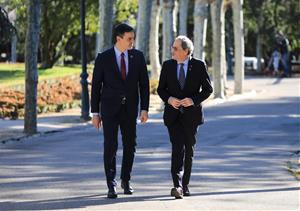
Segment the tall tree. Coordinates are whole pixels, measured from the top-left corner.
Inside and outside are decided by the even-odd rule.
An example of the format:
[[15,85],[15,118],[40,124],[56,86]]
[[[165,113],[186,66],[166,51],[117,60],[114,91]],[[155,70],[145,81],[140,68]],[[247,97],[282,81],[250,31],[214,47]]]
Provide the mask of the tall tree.
[[37,95],[38,73],[37,67],[38,49],[39,42],[40,20],[40,0],[27,0],[27,12],[28,16],[27,21],[26,47],[25,56],[26,61],[25,68],[25,105],[24,128],[24,132],[27,134],[33,134],[37,132]]
[[[41,16],[41,28],[40,41],[41,63],[41,69],[51,68],[60,57],[70,35],[66,35],[70,26],[66,26],[66,23],[69,24],[73,23],[73,27],[76,22],[75,18],[78,18],[77,24],[79,24],[79,5],[80,4],[76,5],[72,2],[59,1],[45,0],[42,1]],[[74,15],[65,15],[68,14],[73,14]]]
[[211,17],[212,21],[213,39],[213,53],[212,57],[213,69],[213,75],[214,93],[214,97],[217,98],[225,98],[224,81],[225,64],[226,63],[222,62],[224,56],[225,59],[225,51],[224,38],[222,38],[224,31],[223,32],[224,24],[224,15],[221,14],[224,12],[223,7],[223,0],[215,0],[211,2]]
[[262,35],[263,19],[263,14],[261,13],[259,13],[258,18],[258,23],[257,21],[258,26],[257,31],[256,50],[257,64],[257,71],[260,72],[261,72],[262,68],[261,60],[262,56]]
[[146,60],[149,60],[149,43],[150,31],[150,27],[151,11],[152,1],[139,0],[138,7],[138,14],[137,29],[136,40],[135,45],[136,43],[136,48],[140,50],[144,53]]
[[97,47],[96,53],[101,52],[111,47],[112,41],[112,30],[113,24],[114,10],[114,4],[115,0],[99,0],[99,30],[100,30],[98,38]]
[[[65,52],[65,48],[70,38],[79,37],[80,29],[80,1],[69,1],[47,0],[42,0],[41,17],[41,26],[40,41],[41,63],[41,69],[51,68]],[[97,31],[96,22],[97,19],[96,14],[97,9],[96,8],[95,0],[86,0],[87,8],[86,26],[87,32],[91,32],[93,33]]]
[[244,72],[244,37],[243,30],[244,32],[243,25],[243,0],[236,0],[232,1],[233,14],[234,34],[234,41],[235,51],[234,56],[235,60],[234,79],[235,80],[234,91],[235,94],[239,94],[243,93]]
[[189,0],[179,0],[179,34],[182,35],[187,35],[187,22],[188,12],[188,8]]
[[270,0],[264,1],[257,0],[253,0],[251,1],[247,1],[247,4],[252,15],[254,20],[251,24],[252,25],[255,36],[255,40],[256,44],[252,46],[255,46],[255,54],[257,58],[257,70],[259,73],[262,69],[261,59],[262,57],[263,42],[264,40],[263,35],[267,30],[265,29],[269,27],[271,21],[265,21],[270,18],[270,14],[267,14],[269,9],[266,8],[266,5],[271,3]]
[[205,53],[204,49],[206,41],[207,26],[208,10],[208,1],[206,0],[195,0],[194,7],[194,46],[195,44],[194,56],[203,60],[205,60]]
[[[14,34],[11,39],[11,63],[16,63],[17,57],[17,52],[16,54],[17,46],[17,36],[18,35]],[[15,27],[16,17],[16,9],[13,9],[13,10],[9,12],[9,19],[14,27]]]
[[162,61],[164,61],[171,58],[171,53],[170,49],[174,40],[175,32],[174,13],[175,4],[175,0],[161,0],[162,5],[163,21],[163,44]]
[[160,66],[159,53],[159,23],[161,11],[161,7],[160,2],[159,0],[153,0],[152,2],[151,11],[151,15],[150,34],[151,34],[149,42],[149,55],[151,67],[151,78],[158,79],[160,74],[161,64]]

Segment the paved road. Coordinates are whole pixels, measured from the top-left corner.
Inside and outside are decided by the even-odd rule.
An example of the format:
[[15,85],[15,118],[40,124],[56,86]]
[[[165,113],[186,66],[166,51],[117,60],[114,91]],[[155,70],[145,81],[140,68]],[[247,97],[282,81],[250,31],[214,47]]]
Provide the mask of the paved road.
[[[218,105],[207,105],[205,109],[206,122],[199,130],[199,139],[197,143],[190,189],[193,195],[182,200],[174,200],[169,194],[171,186],[170,167],[170,146],[166,130],[162,123],[162,114],[152,114],[149,123],[144,125],[138,125],[138,147],[134,166],[132,183],[136,192],[131,196],[126,196],[120,193],[117,200],[106,199],[106,189],[104,178],[102,155],[103,138],[90,126],[83,126],[74,130],[69,130],[26,139],[20,142],[9,142],[0,146],[0,210],[45,210],[76,209],[99,210],[299,210],[300,206],[299,198],[300,192],[299,182],[285,170],[285,162],[289,159],[292,152],[300,149],[300,118],[299,79],[254,79],[247,79],[246,87],[251,87],[260,91],[256,97],[236,101],[232,100]],[[120,172],[121,150],[118,154],[118,173]]]

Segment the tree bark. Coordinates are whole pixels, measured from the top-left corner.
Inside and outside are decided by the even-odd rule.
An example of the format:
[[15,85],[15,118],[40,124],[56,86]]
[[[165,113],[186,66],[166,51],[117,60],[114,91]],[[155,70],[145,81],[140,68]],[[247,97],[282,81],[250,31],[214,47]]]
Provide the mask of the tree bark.
[[[17,52],[16,54],[17,48],[16,50],[17,46],[17,38],[16,34],[14,34],[11,39],[11,63],[16,63],[17,59]],[[16,16],[16,9],[15,9],[8,13],[10,14],[8,15],[11,22],[13,26],[15,26]]]
[[222,44],[223,39],[222,38],[223,34],[222,28],[224,28],[224,19],[222,19],[222,12],[223,0],[216,0],[211,3],[211,17],[212,21],[213,41],[213,54],[212,58],[213,68],[213,76],[214,94],[214,98],[223,98],[225,97],[224,90],[224,71],[226,67],[222,61],[223,55],[222,56],[223,53],[225,57],[225,51],[224,44]]
[[179,0],[179,34],[182,35],[187,35],[187,24],[188,12],[188,8],[189,0]]
[[242,94],[243,92],[244,72],[244,43],[243,22],[243,9],[242,4],[243,6],[243,0],[234,0],[236,1],[232,1],[233,15],[234,35],[234,39],[235,51],[234,57],[235,61],[234,78],[235,83],[234,84],[234,93],[237,94]]
[[174,14],[175,2],[175,0],[162,0],[163,23],[163,46],[162,61],[164,61],[168,59],[171,59],[171,47],[173,43],[175,34]]
[[206,41],[207,26],[208,10],[208,4],[207,0],[195,0],[194,11],[194,47],[195,45],[194,53],[194,57],[199,58],[204,61],[205,59],[205,53],[204,49]]
[[150,29],[151,9],[152,3],[151,1],[139,0],[138,7],[138,14],[137,27],[136,40],[135,45],[136,43],[136,48],[142,51],[147,61],[149,61],[149,45]]
[[26,45],[25,60],[26,60],[25,67],[25,106],[24,127],[24,132],[27,134],[33,134],[37,132],[37,95],[38,73],[37,65],[38,49],[39,41],[40,19],[40,0],[27,0],[27,15],[28,13],[27,20],[28,25],[27,28],[26,41]]
[[260,72],[261,72],[262,67],[261,63],[262,51],[262,45],[261,41],[262,39],[261,34],[261,30],[263,26],[262,23],[263,25],[263,17],[262,13],[260,13],[258,19],[258,27],[257,32],[256,49],[257,65],[257,70],[255,71]]
[[96,55],[99,52],[101,52],[111,47],[112,43],[112,35],[114,11],[113,10],[115,0],[99,0],[99,31],[100,29],[99,36],[99,41],[98,45],[99,45],[96,51]]
[[222,22],[221,29],[221,74],[223,78],[222,83],[223,81],[224,93],[225,97],[227,94],[227,88],[228,90],[227,81],[227,72],[226,59],[226,55],[225,38],[225,13],[227,9],[226,3],[227,5],[228,0],[223,0],[222,4],[221,5],[221,24]]
[[159,1],[160,0],[153,0],[152,3],[151,11],[151,15],[150,34],[151,34],[149,42],[149,53],[151,68],[151,78],[156,79],[158,79],[160,74],[161,67],[159,57],[159,23],[161,11],[161,7]]

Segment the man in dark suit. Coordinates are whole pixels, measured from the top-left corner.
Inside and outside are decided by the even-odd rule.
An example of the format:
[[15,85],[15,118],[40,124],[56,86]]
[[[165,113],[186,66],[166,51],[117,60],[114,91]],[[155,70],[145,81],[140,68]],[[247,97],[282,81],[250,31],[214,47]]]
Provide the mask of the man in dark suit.
[[134,31],[132,27],[124,23],[117,25],[114,29],[114,35],[115,45],[110,49],[98,54],[95,63],[93,74],[91,100],[91,111],[93,114],[92,122],[95,128],[99,129],[103,122],[104,144],[104,162],[108,191],[107,198],[117,198],[116,181],[116,154],[118,146],[118,132],[119,126],[122,136],[123,152],[123,156],[121,174],[121,186],[124,190],[124,194],[133,194],[133,189],[129,184],[133,164],[136,142],[136,120],[138,115],[139,99],[140,101],[140,119],[142,123],[146,122],[148,118],[149,96],[149,81],[146,64],[143,53],[137,50],[133,49],[134,37]]
[[181,198],[184,196],[190,196],[190,192],[188,187],[190,179],[194,149],[196,141],[196,135],[198,126],[203,123],[203,118],[201,102],[208,98],[213,91],[207,71],[206,65],[203,61],[191,57],[193,50],[193,42],[185,36],[178,36],[175,40],[172,47],[172,59],[168,60],[163,63],[158,87],[157,91],[160,97],[165,103],[165,107],[163,116],[164,122],[168,129],[170,140],[172,144],[171,172],[173,180],[174,188],[171,189],[171,196],[175,196],[176,199]]

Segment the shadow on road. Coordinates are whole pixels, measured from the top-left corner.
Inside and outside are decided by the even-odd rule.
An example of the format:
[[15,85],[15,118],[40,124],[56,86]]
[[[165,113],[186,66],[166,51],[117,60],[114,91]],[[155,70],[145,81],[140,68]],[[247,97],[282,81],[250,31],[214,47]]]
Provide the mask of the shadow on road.
[[[166,129],[161,121],[162,114],[154,114],[148,124],[138,125],[138,143],[132,181],[137,193],[132,196],[125,196],[121,193],[119,198],[115,200],[106,199],[106,188],[102,158],[103,154],[103,141],[102,134],[97,132],[90,126],[86,126],[81,129],[31,138],[30,140],[2,145],[0,149],[0,181],[1,189],[0,196],[1,200],[0,205],[1,210],[11,209],[26,210],[82,208],[99,205],[120,204],[120,210],[123,203],[146,201],[157,201],[174,200],[168,195],[171,187],[170,164],[170,145]],[[284,169],[284,160],[292,150],[298,150],[294,147],[299,145],[299,98],[287,98],[265,102],[251,101],[237,104],[233,102],[211,107],[205,108],[206,122],[199,130],[191,182],[191,189],[194,196],[200,196],[281,192],[296,191],[300,189],[291,185],[291,177]],[[118,173],[120,172],[121,150],[118,150]]]

